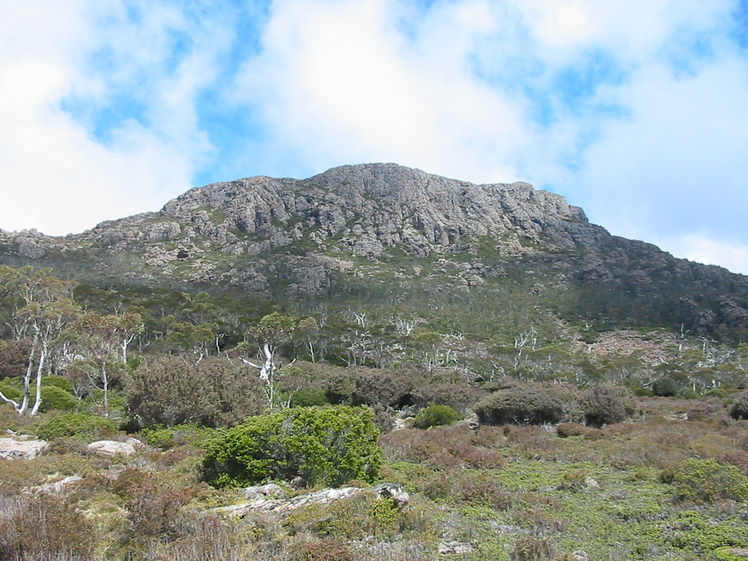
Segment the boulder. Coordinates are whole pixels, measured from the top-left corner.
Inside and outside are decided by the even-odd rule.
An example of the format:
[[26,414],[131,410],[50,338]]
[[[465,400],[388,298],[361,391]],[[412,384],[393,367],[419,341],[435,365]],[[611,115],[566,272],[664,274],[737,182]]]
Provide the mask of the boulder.
[[135,454],[140,449],[144,448],[145,445],[136,439],[129,438],[125,441],[102,440],[90,443],[87,447],[88,451],[97,455],[105,457],[112,457],[119,455],[129,456]]
[[42,440],[30,439],[19,440],[14,438],[0,438],[0,459],[31,459],[35,458],[44,452],[47,447],[47,442]]

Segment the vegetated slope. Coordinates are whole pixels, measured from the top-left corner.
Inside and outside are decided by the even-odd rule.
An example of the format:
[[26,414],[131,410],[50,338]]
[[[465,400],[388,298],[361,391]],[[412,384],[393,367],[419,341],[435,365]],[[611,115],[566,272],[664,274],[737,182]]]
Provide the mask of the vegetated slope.
[[510,298],[520,298],[521,304],[550,310],[567,319],[589,321],[598,328],[629,326],[681,326],[693,333],[743,340],[748,332],[748,278],[720,268],[677,259],[650,244],[616,237],[588,221],[580,208],[569,205],[563,197],[521,183],[475,185],[392,164],[342,166],[305,180],[256,177],[198,187],[167,203],[160,211],[103,223],[81,234],[56,239],[31,231],[16,233],[0,232],[0,261],[11,265],[30,264],[53,267],[57,274],[103,286],[150,286],[252,295],[259,299],[289,302],[293,308],[351,300],[375,310],[379,306],[480,308],[484,311]]

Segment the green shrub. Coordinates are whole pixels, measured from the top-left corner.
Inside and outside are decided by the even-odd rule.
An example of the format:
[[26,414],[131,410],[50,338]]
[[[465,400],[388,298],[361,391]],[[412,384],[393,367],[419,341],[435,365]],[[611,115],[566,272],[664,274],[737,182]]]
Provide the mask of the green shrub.
[[564,404],[548,390],[537,384],[524,384],[498,391],[481,400],[474,409],[481,423],[494,425],[515,424],[534,424],[555,423],[561,421],[564,417]]
[[377,477],[382,457],[377,442],[379,434],[371,409],[344,406],[294,408],[247,419],[243,424],[227,429],[208,445],[203,465],[205,478],[209,483],[219,486],[237,486],[254,484],[273,479],[282,480],[300,479],[307,486],[320,485],[338,486],[352,479],[372,481]]
[[145,442],[152,446],[163,449],[168,449],[180,446],[191,445],[200,448],[205,446],[209,439],[216,435],[216,429],[194,425],[177,425],[170,427],[154,427],[140,430],[140,435]]
[[47,440],[51,440],[62,437],[73,437],[81,439],[89,439],[93,440],[113,434],[116,430],[115,424],[112,420],[97,416],[83,413],[63,413],[47,421],[41,423],[37,428],[37,436],[42,439]]
[[733,500],[740,501],[748,499],[748,477],[742,474],[739,468],[731,464],[722,464],[712,459],[706,459],[688,458],[671,474],[665,474],[664,479],[669,482],[675,487],[676,497],[681,500],[706,503],[721,500]]
[[730,410],[730,416],[735,419],[748,419],[748,391],[745,391],[738,395]]
[[330,405],[330,402],[327,397],[325,390],[321,388],[311,388],[307,389],[299,390],[291,394],[290,403],[291,407],[298,407],[321,406]]
[[447,405],[436,405],[432,404],[419,412],[414,421],[414,427],[420,429],[426,429],[435,426],[441,426],[450,425],[460,419],[460,414],[454,409]]
[[61,376],[53,376],[55,375],[45,377],[42,384],[44,390],[45,385],[47,387],[56,387],[68,393],[73,393],[73,388],[71,382],[67,379]]
[[74,395],[55,385],[49,386],[42,385],[42,402],[40,408],[42,412],[54,410],[68,411],[73,410],[78,406],[78,400]]

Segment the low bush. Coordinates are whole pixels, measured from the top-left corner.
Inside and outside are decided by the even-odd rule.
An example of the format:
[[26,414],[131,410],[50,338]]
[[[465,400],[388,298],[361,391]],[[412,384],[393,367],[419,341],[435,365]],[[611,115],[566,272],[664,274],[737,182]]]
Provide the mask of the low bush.
[[554,547],[551,543],[549,539],[537,537],[530,536],[519,539],[515,544],[510,556],[513,561],[553,561],[556,557],[556,552]]
[[672,484],[675,489],[676,498],[683,501],[706,503],[722,500],[729,500],[742,501],[748,499],[748,477],[742,474],[739,468],[731,464],[722,464],[712,459],[688,458],[672,473],[664,472],[663,480]]
[[734,419],[748,419],[748,391],[745,391],[738,395],[730,410],[730,416]]
[[203,467],[206,481],[215,486],[236,486],[249,485],[269,480],[292,480],[298,478],[305,486],[320,485],[339,486],[348,481],[355,479],[371,482],[377,477],[382,458],[377,442],[379,434],[371,409],[346,406],[293,408],[266,415],[251,417],[242,424],[225,430],[207,446]]
[[0,497],[0,560],[47,560],[86,561],[92,558],[95,541],[93,537],[95,529],[86,517],[60,497],[48,494],[33,496]]
[[603,433],[600,429],[591,428],[581,424],[572,422],[565,422],[559,424],[556,428],[556,432],[559,437],[564,438],[578,436],[580,436],[586,439],[597,439],[602,438]]
[[356,561],[358,558],[345,544],[331,538],[317,541],[306,541],[297,543],[292,546],[289,553],[290,561]]
[[626,407],[621,395],[624,390],[611,386],[597,386],[587,390],[581,400],[581,406],[583,410],[586,423],[591,426],[600,427],[610,424],[622,422],[627,416]]
[[475,411],[481,423],[494,425],[517,424],[533,424],[556,423],[564,419],[564,403],[549,390],[537,384],[528,383],[515,386],[504,390],[500,390],[482,399],[475,407]]
[[677,382],[672,378],[668,376],[665,376],[655,381],[652,385],[652,391],[655,396],[666,397],[671,397],[677,395],[679,388]]
[[94,440],[110,436],[116,432],[116,425],[112,420],[91,414],[79,413],[64,413],[58,415],[47,421],[40,423],[36,431],[38,437],[44,440],[51,440],[62,437],[72,437],[80,439],[87,439]]
[[327,397],[325,390],[321,388],[310,388],[296,391],[291,395],[290,402],[290,407],[300,407],[321,406],[330,405],[330,402]]
[[419,412],[414,421],[414,427],[420,429],[426,429],[435,426],[439,426],[450,425],[460,419],[460,414],[454,409],[447,405],[436,405],[432,404]]
[[211,438],[215,436],[216,429],[194,425],[176,425],[169,427],[156,427],[144,429],[140,431],[140,435],[149,445],[163,449],[168,449],[188,445],[198,447],[203,447]]
[[381,445],[388,459],[395,461],[405,461],[438,467],[465,467],[479,469],[493,469],[501,467],[506,463],[501,453],[489,447],[491,443],[481,441],[481,435],[476,435],[466,426],[454,426],[452,427],[436,427],[429,432],[413,429],[398,430],[381,437]]

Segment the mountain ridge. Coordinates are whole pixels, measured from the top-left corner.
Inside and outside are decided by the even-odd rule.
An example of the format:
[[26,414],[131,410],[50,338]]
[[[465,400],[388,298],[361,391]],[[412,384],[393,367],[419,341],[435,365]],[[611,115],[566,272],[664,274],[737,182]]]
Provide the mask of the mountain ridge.
[[398,283],[397,278],[428,279],[439,290],[463,291],[510,281],[532,290],[577,298],[574,308],[581,314],[638,318],[642,307],[652,310],[646,320],[672,325],[680,323],[709,334],[721,328],[748,332],[748,277],[715,267],[678,259],[651,244],[610,235],[603,227],[590,223],[582,209],[569,204],[561,195],[537,189],[525,182],[472,184],[389,163],[340,166],[306,179],[254,177],[196,187],[167,202],[160,210],[104,222],[82,233],[55,238],[31,231],[0,233],[0,263],[51,266],[57,273],[103,285],[138,285],[206,289],[222,287],[255,292],[271,298],[305,298],[327,294],[378,275],[385,282]]

